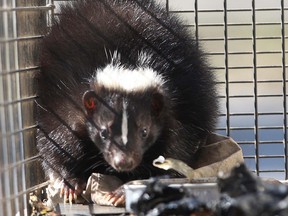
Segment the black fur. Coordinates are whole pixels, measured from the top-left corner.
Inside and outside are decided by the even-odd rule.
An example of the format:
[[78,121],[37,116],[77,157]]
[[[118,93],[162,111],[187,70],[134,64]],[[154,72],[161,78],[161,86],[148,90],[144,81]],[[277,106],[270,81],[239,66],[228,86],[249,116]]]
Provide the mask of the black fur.
[[[217,113],[217,103],[214,78],[205,61],[204,55],[194,39],[177,16],[169,14],[152,0],[81,0],[62,7],[59,19],[55,19],[50,32],[44,39],[40,58],[41,72],[38,77],[39,84],[38,117],[39,124],[38,139],[38,148],[43,161],[44,169],[69,180],[75,178],[85,180],[93,172],[109,173],[118,176],[124,180],[145,178],[163,173],[152,167],[151,161],[161,155],[183,160],[192,166],[193,155],[204,141],[208,133],[214,129]],[[151,55],[151,61],[147,63],[151,68],[164,76],[169,94],[165,103],[169,103],[169,109],[164,116],[163,130],[155,143],[146,151],[142,163],[135,170],[128,173],[120,173],[114,170],[104,159],[100,151],[90,139],[86,126],[87,117],[82,102],[83,93],[90,88],[89,82],[96,69],[101,69],[111,62],[111,56],[109,52],[117,51],[121,57],[121,64],[125,67],[132,69],[137,67],[138,54],[143,51]]]

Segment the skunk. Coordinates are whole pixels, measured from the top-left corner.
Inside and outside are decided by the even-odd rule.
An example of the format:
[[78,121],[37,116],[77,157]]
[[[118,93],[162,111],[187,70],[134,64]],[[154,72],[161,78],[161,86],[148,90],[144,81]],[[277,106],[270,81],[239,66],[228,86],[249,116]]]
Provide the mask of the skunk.
[[[199,45],[179,17],[174,14],[168,14],[164,7],[151,0],[82,0],[62,5],[60,15],[53,20],[53,25],[43,40],[40,58],[41,70],[37,77],[39,93],[38,108],[38,122],[37,145],[47,176],[54,176],[62,178],[73,186],[85,182],[92,172],[116,176],[125,182],[135,179],[142,179],[164,174],[160,169],[152,166],[152,161],[160,155],[181,160],[193,167],[196,152],[205,142],[207,135],[214,130],[218,112],[218,108],[215,78],[208,65]],[[168,175],[177,176],[177,173],[166,171]]]

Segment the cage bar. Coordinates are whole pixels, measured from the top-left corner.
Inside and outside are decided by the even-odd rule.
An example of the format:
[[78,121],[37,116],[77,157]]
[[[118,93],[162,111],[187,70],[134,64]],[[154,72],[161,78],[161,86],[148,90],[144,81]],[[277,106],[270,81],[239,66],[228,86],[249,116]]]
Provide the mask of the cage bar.
[[1,0],[0,3],[0,50],[0,118],[0,159],[1,163],[0,172],[0,215],[28,215],[28,200],[29,192],[35,189],[35,185],[45,181],[40,170],[35,143],[35,133],[36,125],[33,112],[34,102],[36,95],[36,87],[34,81],[35,75],[39,70],[37,53],[39,49],[40,42],[46,29],[46,12],[52,8],[47,6],[47,0],[34,0],[28,2],[24,0]]
[[[288,179],[288,166],[287,95],[287,56],[288,0],[275,0],[271,1],[249,0],[240,1],[234,0],[193,0],[157,0],[165,5],[169,13],[178,13],[187,23],[183,27],[189,29],[194,34],[198,44],[206,51],[209,62],[217,77],[221,110],[216,131],[221,134],[230,136],[236,140],[242,148],[247,166],[259,176],[270,177],[280,179]],[[41,189],[46,183],[40,167],[35,146],[35,133],[37,126],[35,122],[34,100],[37,96],[37,89],[34,78],[39,71],[38,54],[42,37],[51,25],[51,18],[59,15],[59,5],[70,2],[66,0],[0,0],[0,215],[26,215],[28,207],[28,196],[30,192]]]

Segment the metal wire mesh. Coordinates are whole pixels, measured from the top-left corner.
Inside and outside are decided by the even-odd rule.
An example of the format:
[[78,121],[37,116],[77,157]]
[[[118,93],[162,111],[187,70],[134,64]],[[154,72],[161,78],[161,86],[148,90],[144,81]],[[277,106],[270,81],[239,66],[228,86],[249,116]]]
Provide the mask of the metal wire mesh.
[[27,214],[28,203],[27,198],[30,191],[33,191],[38,187],[34,185],[39,184],[44,180],[40,178],[39,171],[39,164],[36,156],[35,139],[35,124],[33,114],[33,106],[35,95],[35,86],[33,78],[38,69],[37,62],[37,53],[44,29],[46,29],[46,11],[52,9],[46,6],[47,0],[34,0],[29,2],[20,0],[1,0],[0,3],[0,166],[0,215],[22,215]]
[[170,13],[179,13],[187,22],[187,28],[194,32],[200,44],[206,51],[212,67],[218,78],[218,85],[221,107],[221,112],[218,124],[217,132],[232,137],[239,143],[243,150],[245,161],[249,168],[260,176],[282,179],[287,179],[287,89],[286,85],[287,63],[287,36],[288,24],[287,20],[288,0],[267,1],[251,0],[237,1],[233,0],[199,1],[180,1],[168,0],[167,5]]
[[[178,13],[187,23],[186,28],[191,29],[199,43],[205,50],[211,66],[218,78],[219,99],[221,103],[221,112],[218,123],[217,132],[234,138],[241,145],[245,157],[245,161],[249,168],[261,176],[282,179],[288,179],[287,142],[287,89],[286,82],[287,78],[288,0],[201,0],[158,0],[165,4],[169,13]],[[27,208],[27,193],[43,186],[43,176],[38,174],[37,153],[35,149],[35,125],[33,115],[33,104],[36,89],[33,80],[34,74],[38,71],[37,58],[39,43],[46,28],[49,24],[50,16],[57,15],[58,11],[58,6],[67,1],[32,0],[28,2],[23,0],[0,0],[0,131],[0,215],[7,215],[24,214]]]

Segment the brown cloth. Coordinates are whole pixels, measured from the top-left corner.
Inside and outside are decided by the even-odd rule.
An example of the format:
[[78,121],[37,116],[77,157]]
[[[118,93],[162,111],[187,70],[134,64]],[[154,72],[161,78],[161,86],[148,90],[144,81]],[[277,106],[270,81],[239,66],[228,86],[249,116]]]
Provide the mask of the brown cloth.
[[195,159],[193,169],[213,164],[219,162],[223,162],[223,160],[232,160],[232,164],[235,163],[234,160],[241,162],[243,162],[243,159],[242,150],[240,147],[232,138],[212,133],[207,137],[206,145],[202,146],[198,151],[194,157]]
[[232,138],[212,133],[208,137],[205,145],[200,148],[194,157],[194,166],[195,172],[199,172],[199,175],[195,175],[199,178],[211,177],[215,177],[220,173],[218,172],[225,173],[230,172],[231,169],[237,165],[244,162],[242,151],[240,147]]

